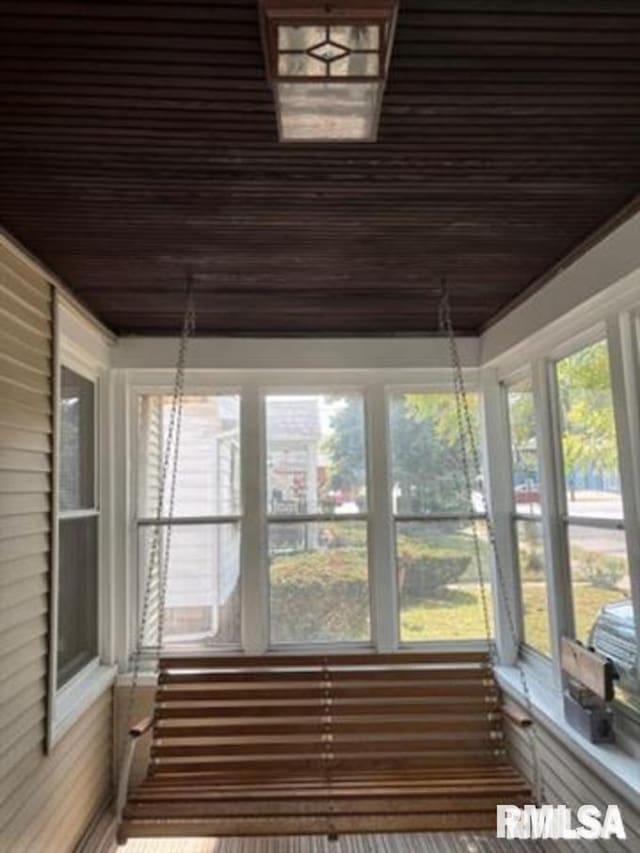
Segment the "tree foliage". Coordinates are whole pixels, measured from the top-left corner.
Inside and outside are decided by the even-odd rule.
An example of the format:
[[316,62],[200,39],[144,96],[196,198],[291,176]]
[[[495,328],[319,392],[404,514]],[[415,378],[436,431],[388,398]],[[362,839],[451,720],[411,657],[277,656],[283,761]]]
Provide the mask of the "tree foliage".
[[[399,511],[409,513],[464,511],[469,509],[462,469],[460,441],[454,395],[445,393],[399,395],[393,398],[390,407],[390,428],[392,439],[392,470]],[[331,488],[350,489],[365,480],[364,464],[365,458],[361,409],[356,400],[349,400],[332,417],[332,435],[325,447],[330,460],[330,484]],[[476,396],[471,396],[470,403],[473,418],[477,425],[478,404]]]
[[527,481],[538,482],[539,478],[537,454],[537,445],[535,411],[534,399],[530,380],[526,379],[513,385],[509,389],[509,415],[512,451],[513,471],[516,483]]
[[611,390],[608,353],[606,341],[600,341],[560,361],[557,366],[558,387],[562,419],[563,439],[562,443],[565,468],[569,475],[574,470],[587,470],[608,471],[617,469],[617,456],[616,435]]
[[366,481],[366,457],[362,406],[357,398],[346,398],[343,405],[336,410],[331,419],[332,434],[325,442],[324,449],[329,458],[330,466],[329,488],[349,493],[353,492]]

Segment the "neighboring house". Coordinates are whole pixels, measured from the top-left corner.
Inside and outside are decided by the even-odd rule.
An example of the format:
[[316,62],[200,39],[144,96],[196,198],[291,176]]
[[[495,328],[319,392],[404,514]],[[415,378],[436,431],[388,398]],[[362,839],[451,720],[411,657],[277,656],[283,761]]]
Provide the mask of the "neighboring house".
[[318,494],[321,486],[320,451],[321,427],[319,397],[291,399],[270,399],[268,413],[268,467],[269,511],[276,515],[310,514],[319,511]]
[[[173,525],[165,613],[165,635],[173,641],[189,641],[219,634],[225,608],[237,587],[239,571],[239,530],[236,524],[210,525],[200,523],[196,525]],[[174,515],[189,518],[204,515],[213,516],[232,511],[238,506],[239,472],[238,410],[232,397],[186,397],[181,432],[179,474],[176,484]],[[140,489],[144,515],[155,515],[162,464],[162,451],[170,417],[171,399],[165,396],[148,396],[141,401],[143,425],[140,438],[146,442],[145,453],[146,467],[141,476]],[[169,493],[166,487],[164,514],[168,511]],[[166,528],[163,528],[162,544],[166,543]]]

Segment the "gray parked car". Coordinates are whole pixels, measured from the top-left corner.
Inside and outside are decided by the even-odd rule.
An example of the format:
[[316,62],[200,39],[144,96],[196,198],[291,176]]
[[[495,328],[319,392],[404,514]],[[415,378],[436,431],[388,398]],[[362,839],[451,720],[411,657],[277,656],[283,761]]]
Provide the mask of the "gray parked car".
[[619,684],[625,690],[638,691],[637,678],[639,658],[639,643],[636,635],[633,608],[631,600],[626,599],[603,606],[599,612],[589,634],[588,644],[598,652],[608,657],[613,661],[620,678]]

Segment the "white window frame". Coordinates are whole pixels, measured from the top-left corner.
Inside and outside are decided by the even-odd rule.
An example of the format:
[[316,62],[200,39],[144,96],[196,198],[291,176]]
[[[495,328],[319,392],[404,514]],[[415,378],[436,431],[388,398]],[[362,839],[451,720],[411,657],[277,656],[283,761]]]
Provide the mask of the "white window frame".
[[[388,395],[401,391],[453,393],[450,367],[428,367],[422,370],[397,368],[365,369],[298,369],[294,370],[214,369],[195,367],[187,371],[185,394],[241,394],[240,432],[242,529],[241,546],[241,653],[337,651],[361,647],[389,653],[400,648],[390,477]],[[371,618],[370,643],[286,644],[269,645],[269,579],[267,546],[265,397],[269,394],[322,393],[336,395],[352,392],[364,395],[368,503],[367,516]],[[137,617],[142,586],[137,546],[137,401],[140,394],[171,394],[173,371],[168,368],[138,368],[112,371],[112,397],[115,401],[114,455],[117,467],[114,498],[119,507],[114,555],[121,556],[120,582],[127,599],[118,609],[120,670],[126,683],[137,638]],[[483,649],[487,642],[479,640],[438,640],[404,644],[401,648]],[[479,370],[472,366],[464,368],[469,390],[481,394]],[[211,647],[205,654],[223,654],[227,649]]]
[[[623,312],[607,317],[606,326],[613,404],[618,450],[623,508],[624,529],[626,539],[631,598],[635,620],[636,637],[640,645],[640,455],[640,336],[640,308],[633,312]],[[640,735],[640,714],[621,704],[619,708],[619,715],[630,720],[636,734]],[[637,688],[640,693],[640,658],[639,654],[636,673]]]
[[[269,386],[260,389],[260,432],[263,464],[260,470],[260,481],[259,492],[263,495],[261,518],[263,551],[260,562],[266,575],[267,641],[267,650],[278,652],[294,650],[305,652],[325,652],[329,650],[352,650],[363,649],[370,650],[376,647],[376,628],[374,624],[373,566],[372,526],[370,505],[371,477],[371,454],[369,450],[367,399],[367,386],[347,384],[343,385],[311,384],[296,382],[287,387]],[[344,522],[357,521],[365,522],[367,533],[368,590],[370,637],[366,641],[314,642],[305,643],[287,642],[273,642],[271,638],[271,615],[270,610],[271,590],[268,545],[270,525],[275,524],[325,522]],[[362,400],[365,455],[365,480],[367,492],[367,512],[338,515],[324,513],[292,514],[274,514],[269,511],[266,504],[268,474],[267,469],[267,430],[266,415],[267,397],[282,395],[293,396],[353,396]]]
[[[507,446],[510,499],[510,520],[513,560],[513,583],[516,591],[517,609],[519,615],[520,643],[520,653],[532,665],[544,672],[549,672],[554,658],[554,624],[552,619],[550,585],[551,563],[548,538],[545,534],[545,516],[546,490],[543,485],[543,464],[540,440],[539,400],[536,391],[532,365],[527,364],[501,381],[501,406],[507,417],[508,442]],[[519,511],[515,500],[513,470],[511,410],[509,400],[509,395],[514,387],[524,381],[530,382],[535,421],[536,447],[540,496],[539,511],[527,514]],[[546,655],[527,642],[524,615],[523,588],[519,562],[519,541],[517,526],[518,521],[535,523],[540,525],[544,563],[545,584],[547,589],[550,654]]]
[[[556,383],[555,365],[558,361],[599,340],[606,340],[609,353],[612,396],[615,421],[624,513],[620,524],[607,522],[604,527],[623,528],[626,536],[632,597],[637,630],[640,631],[640,404],[640,311],[631,304],[628,308],[601,315],[597,320],[591,315],[583,327],[573,326],[569,335],[558,333],[548,335],[546,347],[538,340],[528,356],[525,350],[517,367],[510,365],[507,371],[495,371],[502,385],[507,386],[531,372],[536,416],[545,556],[547,571],[552,658],[548,659],[528,647],[522,648],[522,658],[529,672],[542,691],[550,689],[559,695],[563,682],[560,660],[560,637],[574,635],[574,615],[568,547],[566,496],[561,443],[562,439]],[[640,721],[634,712],[616,703],[618,714],[617,726],[620,742],[631,752],[637,749]],[[511,458],[510,445],[505,443],[501,464],[510,471]],[[490,433],[490,445],[498,440],[495,433]],[[582,523],[591,524],[591,519],[581,519]]]
[[[592,345],[602,342],[609,348],[609,338],[606,330],[602,324],[598,325],[563,345],[550,355],[548,377],[552,410],[553,429],[552,436],[554,456],[557,460],[555,481],[556,503],[558,511],[562,541],[563,562],[560,564],[563,575],[563,588],[566,604],[564,616],[564,633],[570,636],[575,636],[575,607],[569,545],[569,528],[574,525],[597,529],[614,530],[625,532],[626,524],[624,509],[621,519],[611,519],[570,515],[567,504],[567,492],[562,444],[562,427],[557,370],[558,363],[565,358],[569,357]],[[618,407],[613,397],[613,377],[610,364],[611,393],[614,418]],[[618,457],[619,474],[622,480],[622,469]],[[629,549],[627,544],[627,557],[630,561]],[[616,420],[616,434],[618,434],[618,424]],[[631,574],[631,562],[628,568]]]
[[[385,388],[387,444],[387,451],[389,511],[392,529],[392,563],[396,619],[395,628],[397,648],[404,650],[419,649],[457,648],[480,649],[486,647],[486,637],[482,636],[460,640],[423,640],[403,641],[401,635],[400,603],[397,576],[397,530],[398,524],[413,522],[428,524],[433,523],[464,520],[486,522],[489,508],[484,512],[440,512],[411,514],[394,512],[392,502],[393,476],[392,467],[391,406],[393,397],[404,394],[449,394],[455,399],[450,370],[449,375],[431,383],[390,385]],[[484,480],[486,484],[486,445],[484,439],[484,406],[482,385],[475,371],[470,371],[465,377],[465,388],[467,393],[477,396],[479,408],[478,450],[480,454]],[[486,585],[490,597],[494,588],[494,575],[493,556],[489,547],[489,561],[492,567],[490,580]],[[496,619],[494,615],[493,622],[493,640],[496,640]]]
[[[530,370],[533,385],[539,455],[543,529],[546,560],[552,654],[551,661],[524,647],[520,654],[527,676],[536,718],[562,733],[569,749],[624,796],[635,797],[640,789],[638,761],[640,757],[640,718],[624,705],[616,704],[616,744],[603,746],[586,742],[565,722],[562,704],[563,679],[560,664],[560,636],[571,634],[573,614],[568,554],[560,498],[564,496],[565,485],[558,451],[559,427],[554,396],[554,364],[556,360],[606,336],[608,342],[614,412],[615,416],[631,587],[637,630],[640,638],[640,305],[638,301],[640,277],[636,276],[615,283],[588,306],[574,308],[569,316],[556,319],[547,326],[543,326],[515,349],[498,356],[482,372],[492,370],[500,383],[508,383]],[[498,681],[508,695],[524,700],[520,677],[515,668],[507,665],[496,668]],[[498,464],[504,471],[510,463],[510,446],[505,443],[501,454],[496,446],[494,455],[501,460]],[[549,286],[549,304],[563,304],[562,295]],[[487,437],[490,446],[500,442],[499,432],[489,430]],[[529,307],[529,321],[535,325],[536,308]],[[583,287],[576,278],[576,294]]]
[[[132,385],[129,395],[129,419],[130,425],[129,446],[131,454],[128,459],[129,474],[130,512],[132,522],[128,527],[128,539],[129,565],[136,570],[129,572],[131,583],[129,587],[134,605],[129,610],[130,653],[134,652],[139,639],[139,625],[146,585],[146,567],[143,563],[139,544],[139,531],[145,527],[153,527],[158,523],[154,516],[139,516],[140,501],[139,464],[140,453],[138,423],[139,402],[142,397],[152,395],[172,397],[174,388],[170,381],[166,380],[161,383],[145,383]],[[242,544],[246,512],[244,502],[244,473],[242,392],[238,385],[214,384],[206,383],[187,383],[184,392],[185,396],[240,396],[240,505],[238,513],[223,515],[204,515],[170,520],[168,516],[163,516],[160,525],[208,525],[239,524]],[[242,641],[238,643],[214,644],[203,646],[203,652],[219,654],[242,650]],[[151,649],[141,648],[141,659],[151,662],[155,656]],[[244,620],[241,588],[241,625]],[[240,576],[242,580],[242,554],[240,560]],[[180,653],[178,647],[170,652]]]
[[[56,291],[53,309],[53,431],[52,444],[53,452],[51,512],[52,522],[51,547],[51,590],[50,594],[46,748],[49,752],[61,738],[90,706],[114,682],[115,672],[111,623],[114,605],[112,576],[109,567],[110,544],[105,531],[105,523],[109,523],[109,513],[104,511],[110,477],[105,464],[109,430],[104,417],[108,400],[106,373],[108,362],[108,347],[103,335],[87,322],[68,299]],[[61,520],[74,517],[93,517],[97,519],[96,577],[97,593],[97,654],[61,688],[57,685],[58,608],[59,584],[59,525]],[[94,507],[86,510],[64,512],[59,510],[59,416],[61,372],[64,366],[94,384]]]

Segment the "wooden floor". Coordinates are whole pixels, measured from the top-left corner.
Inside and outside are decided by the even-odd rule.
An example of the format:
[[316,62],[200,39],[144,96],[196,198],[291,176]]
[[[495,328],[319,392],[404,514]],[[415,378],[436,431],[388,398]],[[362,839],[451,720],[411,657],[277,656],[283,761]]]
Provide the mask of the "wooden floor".
[[125,847],[118,849],[126,853],[494,853],[532,853],[545,849],[534,841],[502,841],[495,838],[493,833],[474,833],[466,834],[444,833],[415,833],[417,834],[342,836],[334,844],[322,836],[266,838],[182,839],[135,839],[128,842]]

